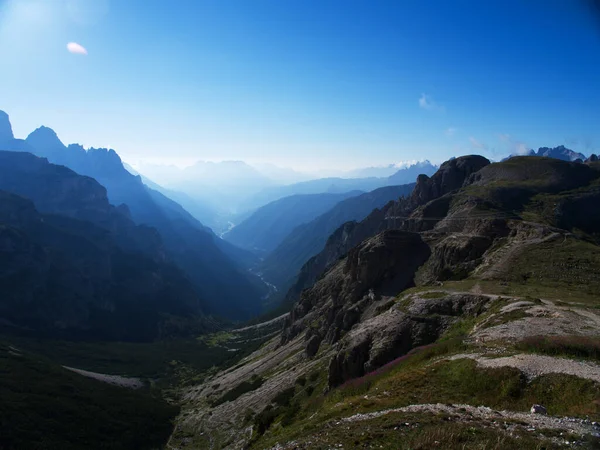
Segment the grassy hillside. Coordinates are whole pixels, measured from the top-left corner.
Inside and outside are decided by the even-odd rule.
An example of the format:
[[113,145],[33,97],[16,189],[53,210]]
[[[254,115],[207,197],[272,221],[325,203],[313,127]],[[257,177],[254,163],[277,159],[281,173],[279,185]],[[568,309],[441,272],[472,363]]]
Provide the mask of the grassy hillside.
[[60,450],[88,448],[93,449],[149,449],[162,447],[172,431],[172,421],[178,412],[179,408],[164,401],[157,392],[150,389],[133,390],[116,387],[78,375],[46,360],[8,345],[0,343],[0,448],[8,450],[39,449]]

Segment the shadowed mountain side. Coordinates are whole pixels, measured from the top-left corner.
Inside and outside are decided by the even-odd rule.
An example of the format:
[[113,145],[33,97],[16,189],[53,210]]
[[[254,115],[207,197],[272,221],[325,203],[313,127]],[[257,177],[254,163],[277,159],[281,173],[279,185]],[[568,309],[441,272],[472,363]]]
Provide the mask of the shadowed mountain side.
[[[86,151],[82,146],[75,144],[65,146],[51,128],[40,127],[27,137],[26,144],[36,155],[46,157],[53,163],[66,166],[78,173],[92,177],[105,187],[110,202],[117,205],[126,204],[134,222],[149,225],[157,229],[164,243],[166,251],[175,263],[182,268],[197,288],[212,312],[232,319],[241,320],[252,317],[259,313],[261,298],[266,291],[245,269],[249,263],[249,256],[227,244],[217,245],[218,238],[176,203],[144,185],[140,177],[133,175],[125,169],[117,153],[113,150],[91,148]],[[235,263],[230,258],[240,254],[241,260]]]
[[276,248],[287,235],[297,226],[310,221],[327,211],[342,200],[362,194],[360,190],[339,194],[317,194],[295,195],[277,200],[260,208],[240,224],[236,226],[229,232],[223,235],[224,239],[241,247],[260,253],[268,253]]
[[330,193],[341,193],[356,190],[368,192],[381,187],[402,185],[412,183],[416,178],[420,174],[432,175],[437,170],[437,166],[432,165],[429,161],[424,161],[399,169],[393,174],[388,177],[376,177],[352,178],[332,177],[316,179],[284,186],[279,186],[265,189],[257,194],[248,199],[245,206],[249,209],[256,208],[281,198],[301,194]]
[[284,304],[292,304],[298,299],[301,292],[314,284],[325,271],[358,244],[382,231],[395,228],[404,222],[391,218],[406,215],[420,205],[428,202],[456,189],[460,188],[468,177],[490,163],[487,159],[480,156],[465,156],[448,161],[441,165],[439,170],[431,177],[424,175],[419,175],[416,184],[400,186],[406,190],[403,194],[403,198],[397,201],[398,196],[381,207],[364,216],[363,220],[348,221],[338,228],[329,236],[320,252],[308,260],[301,268],[297,277],[287,293]]
[[351,221],[360,221],[375,209],[383,207],[388,202],[410,194],[415,184],[407,185],[383,187],[367,193],[341,201],[326,213],[307,223],[296,227],[265,260],[260,267],[266,279],[279,286],[285,291],[304,264],[312,257],[322,250],[329,236],[344,223]]
[[[125,248],[117,242],[126,240],[117,231],[113,232],[87,221],[60,215],[39,214],[31,200],[0,190],[0,243],[1,287],[0,316],[3,322],[54,336],[144,341],[180,332],[209,330],[201,317],[202,308],[198,293],[180,270],[158,256],[154,258]],[[131,223],[131,230],[135,234],[137,228]],[[187,330],[178,329],[187,322]],[[170,317],[177,318],[171,325]]]

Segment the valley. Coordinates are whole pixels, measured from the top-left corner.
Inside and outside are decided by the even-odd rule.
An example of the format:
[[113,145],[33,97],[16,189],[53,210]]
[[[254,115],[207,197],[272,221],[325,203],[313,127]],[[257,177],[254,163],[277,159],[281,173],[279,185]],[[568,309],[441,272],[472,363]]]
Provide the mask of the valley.
[[0,450],[600,450],[600,27],[600,0],[243,1],[0,0]]
[[[599,216],[583,212],[599,198],[600,169],[597,162],[570,162],[544,157],[515,157],[496,164],[474,155],[447,160],[432,176],[418,175],[416,183],[342,195],[306,196],[283,198],[249,215],[232,243],[213,236],[208,242],[233,260],[233,267],[262,292],[263,314],[244,321],[217,312],[233,307],[225,302],[217,310],[195,286],[189,270],[161,240],[166,224],[157,230],[135,223],[125,206],[112,206],[103,187],[93,179],[24,152],[1,152],[0,186],[2,190],[3,279],[3,326],[0,338],[6,368],[0,386],[16,398],[37,398],[64,418],[90,401],[99,406],[77,417],[85,433],[67,440],[74,449],[90,438],[102,449],[94,423],[105,414],[112,417],[101,426],[109,435],[124,432],[123,448],[216,449],[395,448],[400,438],[405,448],[476,448],[494,441],[494,448],[561,448],[566,442],[587,449],[600,437],[600,318],[598,296],[600,285]],[[46,448],[66,448],[62,429],[33,401],[3,409],[4,419],[16,431],[2,440],[6,449],[37,445],[35,430],[23,415],[36,415],[35,428],[53,437]],[[176,204],[155,196],[166,217],[183,219],[199,233],[210,234]],[[123,395],[134,412],[109,399]],[[548,414],[538,415],[527,411],[539,403]],[[271,266],[290,275],[273,279]],[[22,388],[36,384],[36,393],[23,394]],[[259,239],[271,246],[257,251]],[[279,229],[280,235],[271,234],[268,223]],[[76,289],[69,301],[65,289]],[[17,307],[29,297],[28,308]],[[63,275],[65,287],[55,287]]]

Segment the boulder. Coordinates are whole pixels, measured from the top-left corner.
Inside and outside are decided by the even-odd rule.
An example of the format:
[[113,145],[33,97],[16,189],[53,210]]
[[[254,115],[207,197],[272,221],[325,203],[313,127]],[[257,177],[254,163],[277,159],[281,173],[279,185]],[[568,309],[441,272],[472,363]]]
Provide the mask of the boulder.
[[541,405],[537,404],[534,404],[531,408],[530,410],[531,414],[541,414],[546,415],[547,413],[547,411],[545,407]]

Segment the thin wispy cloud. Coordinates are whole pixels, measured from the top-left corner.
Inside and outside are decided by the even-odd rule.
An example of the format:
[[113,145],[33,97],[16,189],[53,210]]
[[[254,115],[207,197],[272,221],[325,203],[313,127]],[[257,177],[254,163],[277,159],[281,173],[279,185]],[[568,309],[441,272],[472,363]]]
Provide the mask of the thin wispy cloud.
[[508,147],[511,155],[529,155],[530,151],[529,147],[525,143],[515,139],[511,135],[504,133],[498,134],[498,138],[501,142],[505,143]]
[[74,42],[71,42],[67,44],[67,49],[70,53],[75,54],[83,55],[87,55],[88,53],[86,48],[79,44]]
[[510,142],[510,135],[504,133],[500,133],[498,136],[499,140],[501,140],[503,142]]
[[452,127],[448,127],[445,131],[446,136],[451,137],[453,137],[455,134],[457,130],[456,128]]
[[474,148],[482,150],[488,150],[489,147],[485,144],[481,142],[475,138],[471,136],[469,139],[471,143],[471,146]]
[[431,111],[443,111],[444,107],[435,102],[432,97],[424,93],[423,93],[419,99],[418,101],[419,105],[420,108]]

